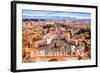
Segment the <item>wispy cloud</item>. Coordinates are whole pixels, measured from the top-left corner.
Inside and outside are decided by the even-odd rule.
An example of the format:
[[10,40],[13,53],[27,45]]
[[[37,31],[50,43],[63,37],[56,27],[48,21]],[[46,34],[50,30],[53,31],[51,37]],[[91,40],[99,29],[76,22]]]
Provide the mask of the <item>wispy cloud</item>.
[[[27,10],[23,10],[23,18],[43,18],[52,19],[57,17],[60,17],[61,19],[61,17],[65,19],[67,18],[71,18],[84,19],[91,19],[91,14],[90,13],[86,13],[74,12],[63,12],[49,11],[37,11]],[[60,18],[58,18],[58,19],[59,19]]]

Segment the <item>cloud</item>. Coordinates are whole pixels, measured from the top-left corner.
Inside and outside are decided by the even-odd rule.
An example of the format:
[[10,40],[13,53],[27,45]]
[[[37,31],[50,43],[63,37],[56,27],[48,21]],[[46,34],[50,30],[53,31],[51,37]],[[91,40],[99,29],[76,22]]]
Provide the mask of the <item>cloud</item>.
[[86,13],[74,12],[63,12],[49,11],[35,11],[27,10],[23,10],[23,17],[27,17],[25,18],[29,17],[27,18],[32,17],[30,18],[35,17],[42,17],[49,18],[53,17],[51,18],[56,17],[61,17],[59,18],[63,17],[68,18],[68,17],[72,18],[83,19],[91,19],[91,14],[90,13]]

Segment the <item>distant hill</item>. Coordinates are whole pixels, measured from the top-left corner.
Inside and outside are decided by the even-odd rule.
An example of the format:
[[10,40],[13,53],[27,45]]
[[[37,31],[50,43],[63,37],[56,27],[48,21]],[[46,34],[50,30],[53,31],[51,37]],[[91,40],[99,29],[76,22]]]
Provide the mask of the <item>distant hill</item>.
[[23,21],[41,21],[52,20],[50,21],[54,20],[52,21],[56,20],[60,20],[63,21],[67,20],[77,24],[78,23],[83,23],[90,24],[91,22],[91,20],[89,19],[82,19],[70,18],[62,19],[64,18],[59,19],[61,18],[55,19],[42,19],[38,18],[40,19],[34,18],[36,19],[30,18],[23,18]]

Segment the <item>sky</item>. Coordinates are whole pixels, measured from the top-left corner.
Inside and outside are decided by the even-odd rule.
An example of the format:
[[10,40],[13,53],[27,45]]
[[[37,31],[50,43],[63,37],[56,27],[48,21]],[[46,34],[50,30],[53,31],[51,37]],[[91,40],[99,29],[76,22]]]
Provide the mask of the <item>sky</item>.
[[91,14],[90,13],[86,13],[80,12],[82,13],[78,12],[64,12],[58,11],[60,12],[56,11],[43,11],[29,10],[23,10],[23,19],[27,18],[28,20],[28,18],[31,19],[91,19]]

